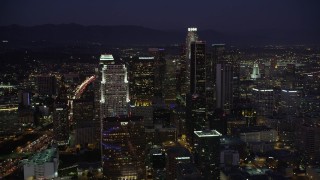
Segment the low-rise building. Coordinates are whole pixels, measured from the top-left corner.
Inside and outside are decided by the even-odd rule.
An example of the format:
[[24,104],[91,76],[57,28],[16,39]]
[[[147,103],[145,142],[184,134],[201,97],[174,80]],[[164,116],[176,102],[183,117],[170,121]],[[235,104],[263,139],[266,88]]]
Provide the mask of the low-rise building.
[[30,158],[23,161],[24,177],[24,179],[50,179],[58,177],[58,176],[59,154],[56,148],[50,148],[52,149],[47,149],[41,152],[36,154]]

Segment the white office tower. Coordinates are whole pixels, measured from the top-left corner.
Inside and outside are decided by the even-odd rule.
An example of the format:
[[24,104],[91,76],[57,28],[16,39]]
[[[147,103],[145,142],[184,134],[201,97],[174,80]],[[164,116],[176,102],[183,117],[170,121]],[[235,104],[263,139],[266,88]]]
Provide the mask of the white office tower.
[[261,78],[261,76],[259,71],[259,67],[257,63],[254,63],[253,68],[252,74],[251,75],[251,79],[256,80],[256,79]]
[[186,51],[186,69],[186,75],[185,73],[186,79],[186,83],[187,87],[186,88],[188,93],[190,90],[190,81],[191,63],[191,43],[194,42],[198,41],[197,28],[193,27],[189,28],[188,29],[188,33],[186,39],[186,43],[185,47]]
[[186,39],[186,47],[187,59],[191,59],[191,43],[197,41],[198,41],[197,28],[193,27],[189,28],[188,29],[188,33]]
[[24,173],[24,178],[25,180],[30,179],[51,179],[56,178],[58,177],[58,173],[59,157],[58,152],[56,148],[52,148],[43,151],[34,155],[30,158],[22,161],[23,165]]
[[127,115],[128,109],[127,105],[129,101],[129,90],[127,78],[127,68],[122,64],[116,64],[112,55],[108,54],[104,54],[100,56],[101,74],[101,85],[100,90],[101,96],[100,103],[101,107],[100,110],[101,118],[118,116]]

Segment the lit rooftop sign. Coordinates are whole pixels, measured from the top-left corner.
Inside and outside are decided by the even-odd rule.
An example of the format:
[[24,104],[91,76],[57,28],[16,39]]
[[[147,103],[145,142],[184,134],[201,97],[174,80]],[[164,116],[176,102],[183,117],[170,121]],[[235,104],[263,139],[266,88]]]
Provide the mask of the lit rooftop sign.
[[113,61],[114,59],[112,55],[110,54],[102,54],[100,57],[100,61]]
[[187,31],[192,32],[197,31],[197,28],[193,27],[187,29],[189,30]]
[[149,60],[154,59],[154,57],[139,57],[139,60]]
[[292,93],[297,93],[297,91],[293,90],[282,90],[282,92],[286,92],[287,94],[287,92]]
[[120,122],[121,126],[124,126],[128,125],[128,122]]
[[179,160],[183,160],[190,159],[190,157],[177,157],[174,159]]
[[161,156],[164,155],[160,153],[156,153],[151,155],[157,156]]
[[212,130],[208,131],[194,131],[195,134],[199,137],[213,137],[222,136],[222,134],[215,130]]
[[274,90],[272,89],[259,89],[261,90],[254,88],[252,89],[255,91],[266,92],[270,92]]

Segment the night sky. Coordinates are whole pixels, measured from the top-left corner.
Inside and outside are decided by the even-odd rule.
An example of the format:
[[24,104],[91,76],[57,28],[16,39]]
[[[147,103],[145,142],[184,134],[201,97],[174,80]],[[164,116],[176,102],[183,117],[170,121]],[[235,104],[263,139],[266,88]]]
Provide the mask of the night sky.
[[74,23],[85,25],[136,25],[159,29],[180,29],[192,26],[196,26],[202,29],[212,29],[221,31],[236,32],[261,29],[282,30],[289,30],[293,29],[306,30],[320,30],[320,0],[198,0],[136,0],[2,0],[0,6],[0,26],[4,26],[14,24],[29,26],[45,24],[51,24]]

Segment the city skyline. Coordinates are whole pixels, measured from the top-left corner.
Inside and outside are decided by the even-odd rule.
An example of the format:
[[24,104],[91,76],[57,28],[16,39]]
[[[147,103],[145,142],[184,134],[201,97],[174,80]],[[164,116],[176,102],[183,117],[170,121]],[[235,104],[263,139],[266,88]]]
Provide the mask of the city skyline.
[[182,1],[128,1],[81,0],[55,1],[32,0],[26,1],[4,0],[0,9],[0,179],[44,179],[59,178],[63,179],[188,180],[241,180],[320,179],[320,23],[319,2],[315,0],[274,0]]

